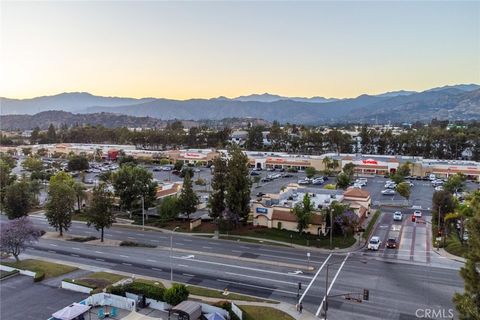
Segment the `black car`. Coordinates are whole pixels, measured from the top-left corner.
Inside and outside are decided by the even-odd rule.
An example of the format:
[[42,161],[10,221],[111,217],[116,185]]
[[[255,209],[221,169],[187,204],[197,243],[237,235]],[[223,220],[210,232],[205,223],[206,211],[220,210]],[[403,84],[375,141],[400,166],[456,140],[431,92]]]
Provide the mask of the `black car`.
[[397,242],[395,238],[389,238],[386,243],[386,247],[389,248],[397,248]]
[[265,195],[266,194],[262,192],[258,192],[256,195],[257,197],[261,197]]
[[253,171],[249,174],[252,176],[259,176],[260,174],[260,173]]

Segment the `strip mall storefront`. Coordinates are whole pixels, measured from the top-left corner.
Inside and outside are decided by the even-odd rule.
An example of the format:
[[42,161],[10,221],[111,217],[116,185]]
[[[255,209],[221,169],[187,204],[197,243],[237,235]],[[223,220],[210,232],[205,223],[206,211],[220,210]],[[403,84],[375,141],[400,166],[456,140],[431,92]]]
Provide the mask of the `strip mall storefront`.
[[355,166],[355,173],[362,174],[370,174],[383,175],[395,172],[398,168],[399,164],[398,160],[394,159],[383,160],[379,160],[371,158],[361,159],[354,159],[350,157],[346,157],[342,159],[342,168],[349,163],[353,163]]
[[447,178],[452,175],[459,173],[464,174],[468,180],[473,180],[480,181],[480,166],[469,166],[447,165],[443,165],[438,164],[434,165],[423,165],[424,175],[427,175],[433,173],[438,177]]

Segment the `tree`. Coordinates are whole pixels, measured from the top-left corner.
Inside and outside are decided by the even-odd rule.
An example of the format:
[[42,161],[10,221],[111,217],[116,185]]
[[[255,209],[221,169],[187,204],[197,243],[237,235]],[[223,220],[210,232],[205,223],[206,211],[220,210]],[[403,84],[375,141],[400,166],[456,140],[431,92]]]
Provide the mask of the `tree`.
[[260,126],[252,126],[248,131],[247,137],[245,143],[245,147],[249,150],[261,150],[263,147],[263,138],[262,129],[264,129]]
[[24,160],[22,164],[23,168],[30,172],[41,171],[43,170],[43,163],[41,159],[39,157],[35,156],[29,156]]
[[22,153],[26,156],[27,156],[31,155],[32,149],[31,147],[26,147],[22,148]]
[[9,165],[7,163],[0,159],[0,204],[3,209],[3,207],[5,199],[5,192],[7,187],[16,180],[15,176],[11,175],[11,169]]
[[81,208],[81,203],[84,198],[85,198],[85,192],[86,188],[85,187],[82,183],[78,182],[74,182],[72,186],[74,191],[77,202],[77,208],[80,212]]
[[351,183],[351,178],[346,174],[342,172],[337,177],[337,184],[336,182],[337,188],[344,189],[344,190],[348,188],[348,187]]
[[438,225],[438,220],[440,217],[440,222],[444,225],[442,221],[446,214],[454,212],[455,206],[455,202],[451,193],[447,191],[443,190],[434,192],[432,199],[432,227]]
[[305,170],[306,175],[308,178],[312,178],[314,175],[315,177],[316,171],[314,167],[307,167]]
[[187,300],[189,295],[189,292],[186,286],[182,284],[174,283],[171,287],[165,290],[164,295],[164,301],[173,306],[177,305],[183,301]]
[[[355,169],[355,165],[352,163],[347,163],[343,168],[343,172],[351,179],[353,178]],[[333,160],[332,163],[334,163]]]
[[409,176],[411,171],[410,168],[411,163],[407,161],[408,162],[406,162],[400,166],[398,168],[396,171],[397,174],[403,177],[405,177]]
[[32,196],[30,191],[30,187],[28,182],[24,180],[14,183],[7,187],[5,191],[5,199],[4,208],[9,219],[14,219],[22,217],[27,215],[30,210],[32,202]]
[[165,221],[169,221],[173,220],[177,218],[180,211],[178,198],[174,196],[170,196],[161,200],[160,204],[158,207],[158,213],[160,217],[161,220]]
[[122,207],[129,211],[132,210],[134,204],[138,202],[142,195],[144,199],[145,206],[148,207],[154,203],[155,199],[157,183],[153,179],[153,174],[145,169],[146,168],[136,166],[131,164],[127,164],[120,167],[120,169],[112,174],[113,185],[115,190],[115,194],[120,197],[120,202]]
[[248,157],[242,152],[238,146],[232,146],[229,150],[230,158],[227,165],[228,172],[226,182],[227,180],[225,203],[226,201],[226,206],[231,212],[234,217],[236,216],[246,222],[250,209],[251,180],[250,180],[248,167],[249,163]]
[[190,220],[190,214],[196,212],[196,207],[199,201],[197,196],[193,189],[191,176],[187,173],[184,178],[183,183],[182,189],[181,193],[179,197],[179,207],[181,212],[187,215],[187,219]]
[[210,195],[209,200],[210,216],[214,219],[220,218],[226,207],[225,202],[225,195],[227,183],[227,164],[226,160],[220,157],[216,157],[213,162],[214,168],[213,176],[211,182],[212,193]]
[[304,197],[301,203],[299,201],[292,210],[292,211],[295,215],[297,218],[297,228],[299,233],[301,233],[306,229],[307,229],[311,219],[312,215],[313,208],[313,204],[312,204],[309,196],[308,193],[305,193]]
[[97,231],[101,231],[101,242],[105,241],[104,240],[104,229],[108,228],[112,225],[115,220],[112,209],[113,203],[113,195],[108,189],[107,184],[102,183],[92,189],[92,199],[89,207],[87,211],[87,226],[93,225]]
[[15,168],[16,164],[16,161],[10,154],[6,153],[0,153],[0,160],[7,164],[10,168],[11,169]]
[[71,213],[73,212],[75,200],[75,193],[73,186],[74,181],[71,176],[63,172],[60,172],[50,178],[50,183],[48,191],[48,200],[45,206],[46,210],[46,216],[49,223],[55,230],[59,231],[60,236],[63,236],[63,230],[67,231],[71,224]]
[[411,191],[410,185],[408,183],[404,182],[398,184],[395,189],[399,194],[399,195],[403,197],[408,201],[410,197]]
[[[470,218],[468,222],[469,238],[469,250],[466,256],[466,264],[460,269],[460,274],[464,280],[464,293],[455,293],[453,300],[460,315],[460,319],[464,320],[471,319],[480,319],[480,272],[478,268],[480,264],[480,207],[475,207],[475,213],[474,217]],[[480,193],[477,192],[478,201],[480,199]]]
[[354,234],[354,233],[358,227],[360,222],[358,216],[355,212],[349,210],[334,218],[335,224],[339,225],[344,235],[345,236]]
[[16,219],[15,219],[8,222],[2,226],[2,231],[0,235],[0,250],[5,253],[12,254],[18,263],[20,253],[26,249],[27,245],[33,242],[37,241],[40,235],[40,230],[36,229],[31,222],[27,217],[21,217]]
[[87,157],[83,155],[74,155],[69,158],[68,165],[67,165],[69,170],[72,171],[80,171],[87,170],[89,167],[89,163]]
[[56,143],[57,141],[56,129],[55,128],[52,123],[51,125],[50,123],[48,130],[47,131],[47,139],[48,143]]
[[30,136],[30,144],[37,144],[39,140],[39,137],[40,129],[38,126],[34,128]]
[[444,190],[445,190],[451,193],[455,193],[459,190],[461,190],[465,189],[466,181],[466,176],[460,173],[459,173],[452,175],[448,178],[447,182],[445,182],[443,186]]
[[174,165],[174,168],[172,169],[179,171],[183,168],[183,162],[178,160],[177,160]]

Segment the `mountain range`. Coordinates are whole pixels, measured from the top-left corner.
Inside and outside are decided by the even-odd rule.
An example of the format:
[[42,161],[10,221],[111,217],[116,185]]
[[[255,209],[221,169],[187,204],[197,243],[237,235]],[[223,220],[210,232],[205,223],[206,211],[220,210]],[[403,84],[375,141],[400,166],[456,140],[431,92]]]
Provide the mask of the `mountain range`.
[[317,97],[308,98],[296,97],[287,97],[265,93],[233,98],[220,97],[209,99],[196,99],[182,100],[147,98],[140,99],[96,96],[89,93],[64,93],[52,96],[46,96],[29,99],[18,99],[0,98],[0,114],[32,114],[49,110],[62,110],[79,114],[110,113],[139,117],[148,117],[164,120],[178,119],[183,120],[220,120],[226,118],[257,118],[269,121],[277,120],[282,123],[317,124],[321,123],[390,121],[395,122],[429,121],[433,118],[453,120],[465,120],[480,119],[480,84],[462,84],[429,89],[423,92],[407,91],[402,90],[374,95],[361,95],[355,98],[341,99]]

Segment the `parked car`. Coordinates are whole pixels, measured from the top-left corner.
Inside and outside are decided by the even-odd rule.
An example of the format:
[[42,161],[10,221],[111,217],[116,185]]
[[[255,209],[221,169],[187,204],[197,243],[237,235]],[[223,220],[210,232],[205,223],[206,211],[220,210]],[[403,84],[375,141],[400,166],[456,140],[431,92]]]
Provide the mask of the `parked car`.
[[289,173],[287,173],[282,176],[285,178],[289,178],[294,177],[294,175]]
[[382,191],[381,190],[382,195],[393,195],[395,194],[395,190],[391,189],[386,189]]
[[391,184],[386,184],[385,183],[384,188],[389,189],[394,189],[396,188],[396,184],[394,183],[389,183]]
[[255,171],[253,171],[249,174],[252,176],[258,176],[261,174]]
[[444,191],[443,186],[437,186],[437,188],[436,186],[434,190],[437,191],[443,191],[443,189]]
[[256,195],[257,197],[261,197],[265,195],[266,194],[262,192],[258,192]]
[[373,236],[370,240],[368,244],[367,249],[370,250],[378,251],[381,245],[381,241],[379,237],[377,236]]
[[307,178],[303,179],[298,180],[298,182],[296,183],[301,184],[309,184],[312,182]]
[[157,167],[154,167],[152,171],[157,172],[161,171],[161,168]]
[[386,247],[389,248],[396,248],[397,246],[397,242],[395,238],[388,238],[387,242],[386,243]]
[[395,211],[397,212],[394,212],[393,216],[393,220],[396,221],[401,221],[403,220],[403,216],[401,212],[399,211]]
[[417,218],[421,218],[422,216],[422,212],[419,210],[415,210],[413,214],[414,217]]
[[312,184],[315,185],[320,185],[324,183],[324,180],[321,178],[316,178],[312,180]]

